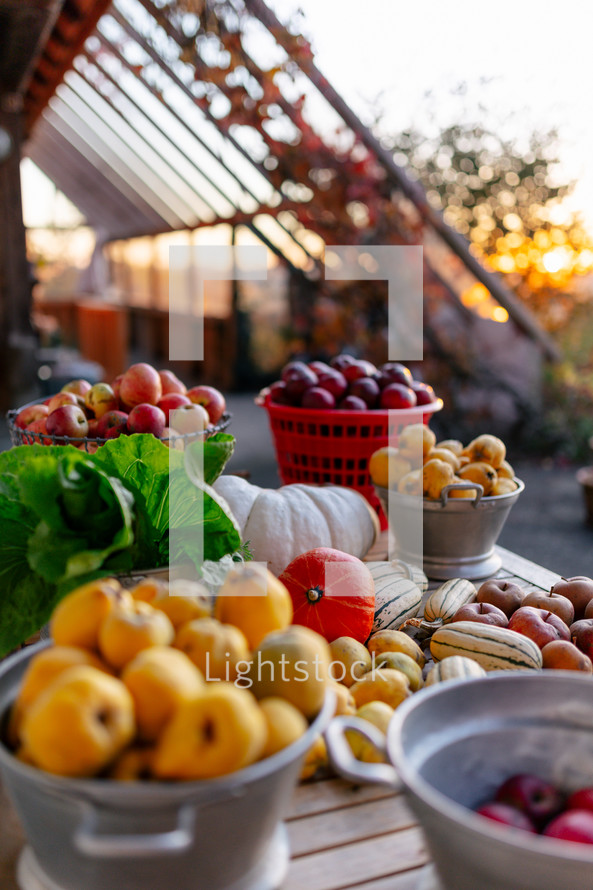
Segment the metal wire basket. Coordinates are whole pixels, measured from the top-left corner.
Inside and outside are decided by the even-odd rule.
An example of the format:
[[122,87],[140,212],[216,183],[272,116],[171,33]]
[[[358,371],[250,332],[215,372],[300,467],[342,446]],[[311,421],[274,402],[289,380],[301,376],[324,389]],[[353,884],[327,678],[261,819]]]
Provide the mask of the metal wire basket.
[[[12,445],[16,446],[25,444],[58,445],[72,444],[80,449],[91,453],[106,442],[111,440],[104,438],[97,438],[83,437],[79,438],[40,433],[27,430],[16,426],[16,418],[23,409],[40,403],[36,399],[16,409],[9,410],[6,415],[9,433]],[[182,448],[186,445],[201,438],[208,438],[219,432],[223,432],[229,425],[231,418],[231,413],[224,413],[220,420],[216,423],[199,432],[180,434],[159,440],[173,448]]]

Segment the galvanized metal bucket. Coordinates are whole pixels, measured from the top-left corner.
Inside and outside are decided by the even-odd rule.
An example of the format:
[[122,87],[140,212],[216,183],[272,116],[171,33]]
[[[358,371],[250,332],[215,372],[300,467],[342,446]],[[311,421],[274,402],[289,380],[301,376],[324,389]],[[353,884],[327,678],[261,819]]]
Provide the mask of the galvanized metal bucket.
[[[5,787],[23,824],[28,844],[19,864],[19,880],[24,890],[33,887],[45,890],[165,890],[272,890],[281,884],[287,869],[289,851],[283,820],[306,751],[331,718],[334,706],[333,693],[328,693],[323,709],[300,740],[275,755],[231,775],[218,779],[187,783],[141,782],[120,782],[100,779],[76,780],[50,775],[19,761],[0,743],[0,770]],[[45,643],[21,651],[0,664],[0,714],[6,714],[30,659]]]
[[[489,577],[501,567],[501,559],[495,551],[495,545],[510,511],[525,487],[521,480],[515,478],[516,490],[502,495],[483,497],[483,486],[472,483],[459,483],[446,486],[439,500],[430,500],[389,491],[383,488],[375,487],[388,518],[395,538],[398,558],[420,566],[429,578],[444,580],[457,577],[472,579]],[[450,492],[458,488],[476,490],[473,498],[452,498]],[[419,541],[415,531],[419,526],[416,516],[422,510],[423,545],[422,553],[418,553]],[[390,502],[396,509],[387,509]]]
[[573,672],[548,670],[544,672],[501,672],[482,678],[446,682],[421,690],[397,708],[389,725],[386,750],[389,764],[367,764],[355,760],[343,735],[344,729],[356,727],[380,747],[383,736],[365,721],[350,717],[336,717],[325,733],[333,766],[345,777],[357,782],[372,781],[404,789],[408,802],[424,831],[443,890],[591,890],[593,869],[593,847],[539,836],[506,827],[479,816],[471,810],[491,798],[502,781],[514,773],[530,772],[552,781],[567,792],[593,784],[593,686],[591,677]]

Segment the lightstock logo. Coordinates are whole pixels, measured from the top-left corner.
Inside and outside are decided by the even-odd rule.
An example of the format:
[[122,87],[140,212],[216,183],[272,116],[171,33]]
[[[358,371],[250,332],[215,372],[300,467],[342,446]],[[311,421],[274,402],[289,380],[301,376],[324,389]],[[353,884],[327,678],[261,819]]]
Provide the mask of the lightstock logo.
[[[267,255],[264,246],[171,246],[169,255],[169,358],[174,361],[203,361],[204,355],[205,283],[219,282],[221,286],[212,298],[230,301],[229,294],[221,291],[224,282],[232,290],[234,282],[267,281]],[[388,320],[386,333],[389,361],[420,361],[423,356],[423,271],[421,246],[367,245],[363,246],[333,246],[325,251],[325,280],[342,281],[383,281],[387,282]],[[209,500],[215,494],[204,477],[204,441],[201,437],[186,447],[184,454],[185,475],[179,472],[179,453],[170,452],[169,537],[171,578],[187,578],[191,567],[185,555],[191,550],[192,563],[203,567],[207,556],[204,539],[205,520],[211,507]],[[406,527],[406,554],[422,567],[423,539],[422,510],[422,494],[407,497],[405,507],[389,484],[388,513],[390,529]],[[389,411],[389,444],[396,448],[401,429],[400,412]],[[326,568],[326,588],[338,593],[341,587],[339,568],[331,563]],[[422,467],[422,442],[415,440],[411,460],[414,466]],[[422,410],[406,412],[406,424],[423,422]],[[389,559],[394,558],[398,552],[394,538],[389,536]],[[182,520],[191,511],[189,530],[192,545],[188,548],[188,527]],[[339,595],[357,595],[343,590]],[[261,584],[261,596],[267,593]]]

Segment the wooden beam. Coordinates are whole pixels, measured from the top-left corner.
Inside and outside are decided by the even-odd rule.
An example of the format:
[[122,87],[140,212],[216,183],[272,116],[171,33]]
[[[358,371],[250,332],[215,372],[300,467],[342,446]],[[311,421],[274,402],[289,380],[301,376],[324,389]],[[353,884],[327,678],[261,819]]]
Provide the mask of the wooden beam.
[[4,412],[21,404],[23,399],[32,396],[36,380],[35,347],[36,342],[30,320],[30,313],[32,301],[32,276],[27,259],[24,223],[23,224],[20,173],[20,154],[22,139],[22,113],[20,104],[12,108],[0,102],[0,126],[10,134],[13,147],[10,155],[0,166],[0,281],[0,381],[0,411]]
[[[50,65],[50,69],[41,80],[36,80],[36,70],[33,71],[28,91],[25,97],[26,133],[30,131],[67,71],[86,40],[95,28],[98,21],[111,4],[111,0],[71,0],[60,13],[51,32],[48,36],[44,51],[39,61],[45,59]],[[51,53],[58,47],[62,48],[58,59]]]
[[64,0],[0,0],[0,93],[17,93],[21,97],[25,94],[33,72],[63,5]]

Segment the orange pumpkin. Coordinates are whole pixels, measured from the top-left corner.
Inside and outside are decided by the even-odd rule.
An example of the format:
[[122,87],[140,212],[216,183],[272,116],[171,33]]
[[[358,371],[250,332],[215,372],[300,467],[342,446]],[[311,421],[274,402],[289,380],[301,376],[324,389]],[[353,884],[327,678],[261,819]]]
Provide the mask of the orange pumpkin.
[[330,548],[316,548],[300,555],[291,562],[280,576],[291,596],[294,610],[293,623],[303,625],[317,632],[330,642],[342,636],[349,636],[364,644],[371,632],[374,620],[375,590],[373,579],[369,569],[360,559],[344,552]]

